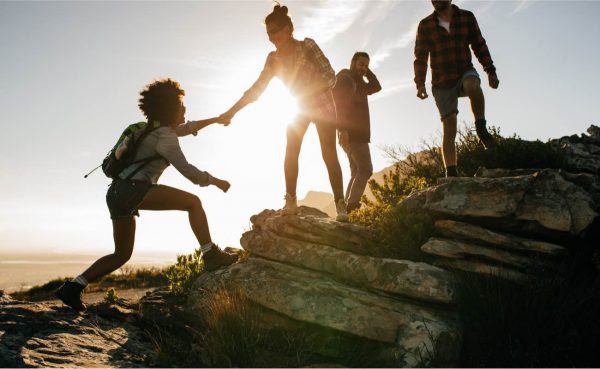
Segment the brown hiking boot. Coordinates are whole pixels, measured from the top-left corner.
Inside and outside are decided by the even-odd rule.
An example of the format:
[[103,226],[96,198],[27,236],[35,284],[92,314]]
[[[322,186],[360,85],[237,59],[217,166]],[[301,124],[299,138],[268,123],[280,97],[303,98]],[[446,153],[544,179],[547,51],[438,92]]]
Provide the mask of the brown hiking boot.
[[86,311],[86,305],[82,302],[81,298],[83,291],[85,287],[78,283],[70,281],[65,282],[59,289],[55,291],[55,296],[61,300],[64,304],[78,311]]
[[219,249],[215,244],[209,252],[203,253],[202,257],[204,262],[204,271],[213,271],[220,268],[224,266],[228,266],[234,263],[238,260],[238,254],[230,254]]

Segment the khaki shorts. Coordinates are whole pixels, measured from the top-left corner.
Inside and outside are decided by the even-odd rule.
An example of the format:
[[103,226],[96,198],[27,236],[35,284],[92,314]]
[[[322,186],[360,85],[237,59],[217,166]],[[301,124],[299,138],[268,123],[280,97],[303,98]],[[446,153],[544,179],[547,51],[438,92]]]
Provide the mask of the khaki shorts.
[[432,87],[432,92],[442,120],[454,113],[458,114],[458,98],[466,96],[463,90],[463,86],[464,80],[468,77],[475,77],[480,80],[480,77],[475,69],[471,69],[464,73],[462,77],[454,87],[446,88],[440,88]]

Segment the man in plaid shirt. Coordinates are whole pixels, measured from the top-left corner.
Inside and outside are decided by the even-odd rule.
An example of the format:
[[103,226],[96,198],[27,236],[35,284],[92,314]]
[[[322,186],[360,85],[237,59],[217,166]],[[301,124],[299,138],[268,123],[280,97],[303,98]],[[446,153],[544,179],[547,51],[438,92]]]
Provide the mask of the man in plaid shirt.
[[459,8],[448,0],[431,0],[435,11],[419,23],[415,46],[414,72],[418,98],[424,99],[428,97],[425,86],[428,58],[430,58],[432,74],[432,91],[444,126],[442,148],[446,171],[446,176],[457,176],[455,140],[457,131],[458,97],[469,96],[471,108],[474,115],[477,135],[486,148],[494,146],[496,141],[486,128],[484,95],[480,85],[480,79],[472,63],[470,46],[487,74],[490,87],[496,89],[499,83],[490,53],[473,13]]

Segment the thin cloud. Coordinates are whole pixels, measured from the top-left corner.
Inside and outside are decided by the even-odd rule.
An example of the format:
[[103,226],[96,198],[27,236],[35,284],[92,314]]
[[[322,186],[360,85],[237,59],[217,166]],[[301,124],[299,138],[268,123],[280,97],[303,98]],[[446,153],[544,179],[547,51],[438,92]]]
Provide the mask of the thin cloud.
[[409,31],[403,34],[400,38],[393,40],[388,40],[383,43],[383,45],[376,50],[371,57],[371,63],[374,68],[380,65],[396,50],[401,49],[414,45],[417,30],[419,22],[416,22],[410,29]]
[[385,98],[395,95],[399,93],[408,89],[414,88],[414,81],[407,79],[397,81],[391,81],[385,84],[381,92],[373,95],[368,99],[372,102]]
[[536,0],[520,0],[514,10],[509,14],[512,16],[522,12],[526,10],[535,4]]
[[391,0],[380,1],[375,1],[374,6],[370,8],[370,9],[364,17],[362,24],[367,25],[373,23],[379,22],[386,18],[389,14],[400,2]]
[[367,3],[368,2],[362,1],[334,0],[326,0],[313,7],[308,9],[309,16],[305,17],[297,28],[299,33],[303,35],[309,35],[315,38],[321,43],[325,43],[332,40],[339,34],[349,29],[361,14]]

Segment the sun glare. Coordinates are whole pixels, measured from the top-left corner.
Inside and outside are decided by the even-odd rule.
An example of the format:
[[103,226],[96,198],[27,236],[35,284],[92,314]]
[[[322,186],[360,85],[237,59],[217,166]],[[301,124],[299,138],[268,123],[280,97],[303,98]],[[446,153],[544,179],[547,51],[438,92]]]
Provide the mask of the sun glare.
[[274,119],[288,124],[292,123],[294,118],[298,112],[298,105],[296,99],[283,84],[282,82],[277,79],[273,79],[270,85],[261,98],[265,103],[268,112],[263,112],[267,115],[270,115]]

